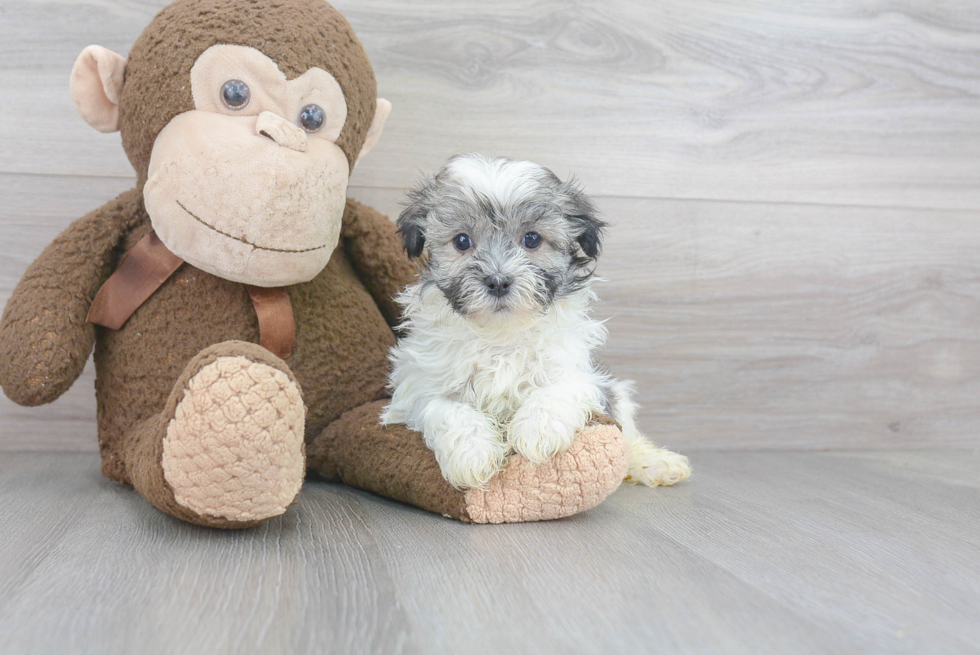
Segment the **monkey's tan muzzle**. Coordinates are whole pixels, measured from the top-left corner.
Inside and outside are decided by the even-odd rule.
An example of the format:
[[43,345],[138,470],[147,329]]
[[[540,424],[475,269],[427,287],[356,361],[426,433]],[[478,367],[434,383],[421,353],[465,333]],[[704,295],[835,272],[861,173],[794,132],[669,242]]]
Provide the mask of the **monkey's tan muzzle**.
[[286,286],[308,281],[322,271],[338,243],[350,168],[345,154],[335,143],[319,138],[307,138],[303,130],[267,110],[256,116],[228,116],[194,109],[174,118],[160,133],[154,145],[143,196],[154,229],[167,248],[193,266],[223,278],[260,287]]

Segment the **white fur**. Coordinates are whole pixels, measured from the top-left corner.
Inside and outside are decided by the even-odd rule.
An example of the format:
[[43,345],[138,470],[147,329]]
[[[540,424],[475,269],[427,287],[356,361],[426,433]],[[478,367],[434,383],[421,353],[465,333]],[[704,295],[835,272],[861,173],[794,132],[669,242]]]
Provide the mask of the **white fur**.
[[615,381],[593,364],[592,351],[604,343],[608,332],[589,312],[595,294],[587,287],[555,301],[542,315],[516,317],[508,312],[479,323],[456,313],[436,286],[419,283],[407,288],[397,299],[404,309],[406,335],[391,351],[393,371],[389,382],[394,395],[382,414],[382,423],[403,423],[423,433],[426,443],[434,452],[445,478],[457,488],[482,487],[501,469],[511,449],[535,463],[543,463],[572,444],[576,431],[584,427],[592,414],[604,413],[602,389],[610,389],[611,415],[621,424],[630,448],[630,470],[626,480],[653,486],[671,484],[687,478],[691,472],[686,457],[656,447],[637,431],[630,383]]
[[466,182],[460,188],[472,198],[483,196],[497,199],[505,207],[510,207],[536,192],[539,188],[538,177],[542,171],[541,167],[533,162],[498,159],[477,155],[453,158],[446,166],[446,171],[453,177]]

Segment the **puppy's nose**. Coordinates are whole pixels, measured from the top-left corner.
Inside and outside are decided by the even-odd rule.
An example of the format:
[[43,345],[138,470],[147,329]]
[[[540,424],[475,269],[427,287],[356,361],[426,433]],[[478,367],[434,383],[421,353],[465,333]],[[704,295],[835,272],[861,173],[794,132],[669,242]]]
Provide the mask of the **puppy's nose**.
[[498,275],[490,275],[485,278],[484,281],[490,293],[498,298],[502,297],[508,293],[512,280],[511,278]]

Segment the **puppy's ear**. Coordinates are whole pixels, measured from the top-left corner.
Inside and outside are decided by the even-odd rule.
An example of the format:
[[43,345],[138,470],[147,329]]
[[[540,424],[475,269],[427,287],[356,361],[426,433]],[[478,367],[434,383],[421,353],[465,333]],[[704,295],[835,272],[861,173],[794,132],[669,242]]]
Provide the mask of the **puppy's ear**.
[[409,258],[418,258],[422,253],[424,248],[425,238],[424,231],[422,225],[426,215],[412,212],[410,207],[402,211],[397,221],[398,231],[403,241],[404,246]]
[[425,234],[424,227],[427,215],[431,207],[431,196],[434,183],[431,179],[425,178],[417,188],[408,193],[409,202],[396,221],[397,227],[407,253],[410,258],[416,258],[422,255],[425,242]]
[[560,185],[558,191],[559,199],[565,215],[572,225],[573,233],[584,254],[591,259],[596,259],[600,253],[605,229],[608,225],[598,217],[598,212],[592,201],[589,199],[575,180],[571,179]]

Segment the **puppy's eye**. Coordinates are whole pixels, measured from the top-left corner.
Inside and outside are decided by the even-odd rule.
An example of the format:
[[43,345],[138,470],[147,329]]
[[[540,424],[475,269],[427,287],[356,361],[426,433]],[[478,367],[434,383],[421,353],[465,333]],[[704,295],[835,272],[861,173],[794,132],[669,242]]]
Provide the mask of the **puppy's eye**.
[[235,110],[239,110],[247,106],[250,100],[250,90],[247,84],[240,80],[234,79],[225,82],[221,89],[221,98],[223,103],[229,108]]
[[541,237],[538,233],[530,232],[525,234],[522,242],[524,247],[530,250],[536,249],[540,246],[541,242]]
[[323,109],[319,106],[315,104],[308,104],[302,108],[299,117],[299,122],[303,129],[311,133],[318,131],[323,126],[325,119],[325,114]]
[[469,236],[465,234],[458,234],[453,240],[454,247],[460,252],[464,252],[468,250],[472,247],[472,242]]

